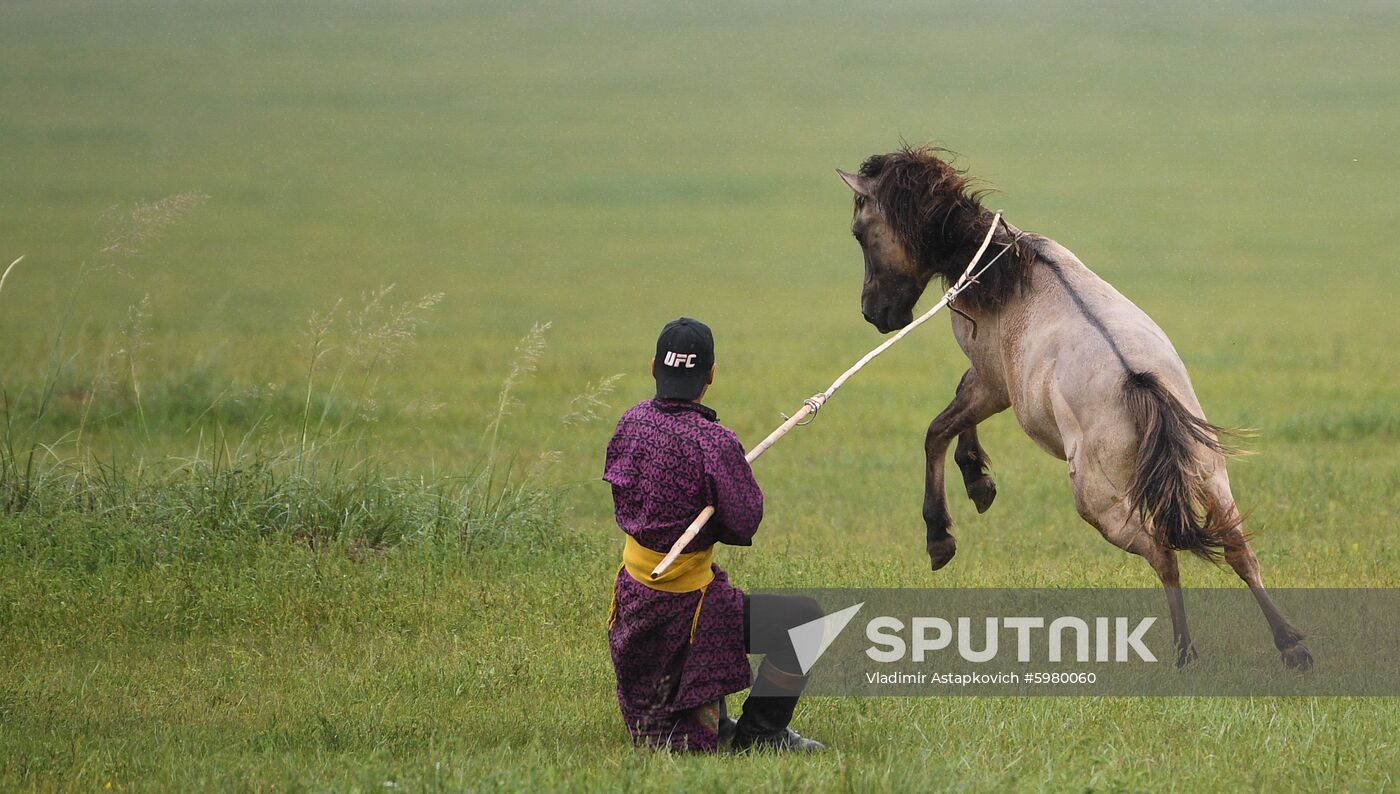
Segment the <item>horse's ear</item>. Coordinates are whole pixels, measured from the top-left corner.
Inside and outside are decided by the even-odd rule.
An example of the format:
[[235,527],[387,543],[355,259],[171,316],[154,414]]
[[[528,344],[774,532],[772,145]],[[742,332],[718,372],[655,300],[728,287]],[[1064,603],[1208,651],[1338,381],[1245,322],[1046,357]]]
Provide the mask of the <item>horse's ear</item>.
[[868,197],[871,195],[870,188],[870,178],[846,172],[838,168],[836,172],[847,185],[852,190],[858,195]]

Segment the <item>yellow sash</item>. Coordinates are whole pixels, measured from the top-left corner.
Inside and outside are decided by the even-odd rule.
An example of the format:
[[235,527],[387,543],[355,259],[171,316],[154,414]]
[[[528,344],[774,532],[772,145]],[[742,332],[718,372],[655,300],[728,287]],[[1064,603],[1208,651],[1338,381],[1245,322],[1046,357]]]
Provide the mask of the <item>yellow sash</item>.
[[628,534],[623,551],[623,566],[635,580],[655,590],[673,593],[682,593],[703,590],[714,578],[712,563],[714,550],[713,546],[700,551],[680,554],[672,565],[658,579],[652,579],[651,573],[664,558],[666,554],[648,549]]
[[[714,551],[713,546],[700,551],[680,554],[673,565],[657,579],[652,579],[651,573],[664,558],[666,554],[648,549],[628,534],[623,551],[623,560],[620,570],[624,570],[636,581],[654,590],[672,593],[700,592],[701,596],[692,619],[690,642],[694,642],[706,590],[715,577],[712,566]],[[608,615],[608,627],[612,628],[616,615],[616,591]]]

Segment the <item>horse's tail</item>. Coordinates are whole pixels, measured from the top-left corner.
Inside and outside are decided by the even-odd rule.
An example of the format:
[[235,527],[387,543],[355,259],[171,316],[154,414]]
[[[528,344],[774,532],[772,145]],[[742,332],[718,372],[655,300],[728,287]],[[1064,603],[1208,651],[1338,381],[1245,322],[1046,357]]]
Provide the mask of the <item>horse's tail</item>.
[[1130,372],[1123,386],[1124,396],[1141,437],[1129,496],[1132,504],[1158,544],[1172,549],[1189,551],[1214,562],[1219,559],[1224,536],[1239,524],[1237,513],[1220,504],[1208,488],[1202,469],[1201,451],[1228,454],[1218,437],[1226,431],[1194,415],[1150,372]]

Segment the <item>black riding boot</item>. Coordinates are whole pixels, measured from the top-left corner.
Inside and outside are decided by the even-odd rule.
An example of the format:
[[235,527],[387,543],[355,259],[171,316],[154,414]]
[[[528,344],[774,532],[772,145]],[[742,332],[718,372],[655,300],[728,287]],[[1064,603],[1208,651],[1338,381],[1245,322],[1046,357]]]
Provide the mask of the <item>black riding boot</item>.
[[784,672],[765,660],[761,665],[751,694],[745,701],[742,716],[738,720],[731,746],[736,752],[754,748],[795,752],[812,752],[826,749],[822,742],[802,737],[789,727],[805,677]]
[[722,697],[719,702],[719,717],[717,730],[719,747],[723,749],[727,747],[732,743],[737,729],[737,721],[728,716],[726,700]]

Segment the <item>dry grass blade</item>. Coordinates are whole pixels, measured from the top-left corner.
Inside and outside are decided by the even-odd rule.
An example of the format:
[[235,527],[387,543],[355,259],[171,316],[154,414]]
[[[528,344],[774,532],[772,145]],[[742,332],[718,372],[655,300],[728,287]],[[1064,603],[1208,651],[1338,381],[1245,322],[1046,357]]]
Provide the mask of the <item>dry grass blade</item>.
[[594,383],[587,384],[584,391],[572,399],[561,421],[566,426],[584,424],[601,419],[600,411],[610,407],[603,399],[614,390],[623,373],[618,373],[603,378]]
[[360,311],[347,314],[346,321],[350,334],[347,350],[353,360],[365,367],[392,361],[400,355],[405,347],[416,338],[418,327],[425,321],[423,315],[437,305],[445,297],[445,293],[429,293],[418,299],[390,305],[386,299],[396,286],[391,283],[363,295]]
[[10,264],[0,276],[0,293],[3,293],[3,287],[10,274],[19,263],[24,259],[24,255],[21,255]]
[[142,246],[146,243],[160,238],[169,226],[208,199],[208,195],[192,192],[174,194],[158,200],[149,202],[136,202],[128,212],[121,212],[119,207],[111,207],[104,216],[108,228],[100,253],[133,256],[138,255]]
[[538,362],[547,347],[545,335],[552,326],[550,322],[534,324],[531,329],[516,346],[511,369],[505,380],[499,393],[496,410],[486,432],[491,439],[487,460],[494,458],[501,423],[517,402],[513,396],[514,390],[527,378],[537,370]]

